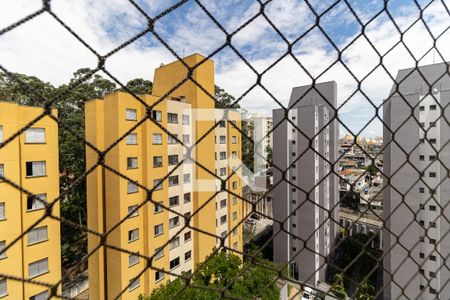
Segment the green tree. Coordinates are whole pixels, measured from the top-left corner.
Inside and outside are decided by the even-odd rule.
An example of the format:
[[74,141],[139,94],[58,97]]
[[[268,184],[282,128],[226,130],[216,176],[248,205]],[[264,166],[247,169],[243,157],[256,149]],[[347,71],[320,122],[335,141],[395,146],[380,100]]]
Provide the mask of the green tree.
[[[188,287],[184,288],[186,284],[183,279],[178,278],[155,289],[149,297],[142,296],[141,299],[152,300],[173,299],[177,294],[179,299],[220,299],[222,294],[211,289],[203,289],[200,287],[205,287],[219,289],[227,288],[226,294],[230,297],[248,298],[261,297],[258,299],[279,299],[279,291],[273,281],[279,273],[270,270],[264,266],[275,268],[272,262],[257,257],[257,262],[263,266],[248,262],[243,263],[239,257],[233,254],[221,252],[212,257],[202,266],[195,273],[191,281],[196,287]],[[260,295],[263,290],[264,292]]]
[[252,121],[250,120],[243,120],[242,123],[242,160],[244,165],[251,170],[254,171],[254,142],[252,139],[253,135],[254,125]]
[[268,145],[266,148],[267,156],[266,155],[267,164],[270,166],[272,166],[273,160],[273,152],[272,148]]
[[331,291],[334,295],[340,299],[346,299],[346,295],[343,278],[343,273],[339,273],[334,276],[334,278],[333,283],[331,287]]
[[372,164],[373,165],[368,165],[370,166],[366,167],[366,171],[367,171],[369,175],[373,177],[374,176],[378,173],[378,168]]
[[356,291],[356,299],[359,300],[374,300],[374,293],[375,289],[372,284],[371,284],[367,278],[365,278],[358,286],[358,287]]
[[[151,81],[142,79],[143,78],[137,78],[127,82],[125,86],[130,91],[137,95],[140,94],[151,94],[152,92],[153,83]],[[123,89],[122,89],[120,90],[127,91]]]
[[230,107],[231,104],[236,100],[235,97],[226,92],[225,90],[216,85],[215,86],[215,100],[216,108],[220,108],[224,109],[231,108],[235,109],[240,107],[238,103],[233,105]]

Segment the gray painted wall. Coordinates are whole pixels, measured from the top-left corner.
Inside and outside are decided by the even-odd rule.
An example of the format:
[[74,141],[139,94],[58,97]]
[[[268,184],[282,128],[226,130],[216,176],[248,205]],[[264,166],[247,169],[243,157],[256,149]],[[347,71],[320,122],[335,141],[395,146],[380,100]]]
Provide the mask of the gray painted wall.
[[[444,267],[438,272],[438,268],[449,263],[447,258],[450,250],[450,236],[446,234],[449,230],[450,207],[446,207],[450,196],[450,184],[447,171],[450,165],[450,146],[446,144],[450,137],[450,127],[441,119],[434,128],[429,128],[429,121],[441,114],[439,104],[436,111],[432,111],[429,106],[431,98],[425,98],[430,90],[429,82],[437,92],[432,95],[438,98],[441,106],[445,108],[442,112],[446,119],[450,117],[449,103],[450,97],[450,78],[445,64],[436,64],[413,69],[400,70],[395,81],[400,85],[394,85],[389,96],[384,105],[384,121],[386,125],[383,132],[385,145],[384,158],[384,209],[385,227],[383,231],[383,247],[385,255],[384,262],[384,299],[437,299],[449,299],[450,286],[447,282],[450,278],[448,267]],[[419,141],[422,135],[420,122],[424,122],[428,138],[436,138],[437,142],[431,146],[425,141],[422,145]],[[439,162],[429,161],[429,155],[435,155],[440,148]],[[429,188],[436,189],[436,202],[431,198]],[[429,254],[437,256],[436,262],[426,258]],[[430,211],[429,204],[438,206],[437,211]],[[430,292],[430,287],[440,292],[439,296]],[[430,178],[429,172],[437,172],[436,178]],[[430,237],[437,240],[437,246],[430,243]],[[437,272],[436,278],[430,277],[430,272]],[[430,227],[432,221],[436,222],[436,228]],[[424,270],[424,275],[420,275],[420,269]],[[424,285],[424,291],[420,290],[420,285]],[[419,106],[425,106],[421,113]],[[424,254],[425,258],[420,258],[420,253]],[[424,188],[424,192],[420,193],[420,188]],[[428,287],[427,279],[431,280]],[[422,226],[419,221],[425,222]],[[438,205],[445,208],[441,210]],[[422,154],[424,159],[419,159]]]
[[[339,224],[337,201],[338,201],[338,186],[337,177],[330,173],[335,166],[337,156],[338,124],[334,119],[337,95],[337,87],[335,82],[327,82],[314,85],[319,92],[308,86],[297,87],[293,89],[289,105],[290,109],[289,118],[301,130],[293,132],[293,127],[284,119],[285,115],[284,109],[273,110],[273,118],[275,130],[273,135],[274,141],[273,155],[274,165],[283,170],[288,170],[284,177],[293,184],[283,181],[283,173],[274,167],[274,188],[273,210],[275,219],[281,221],[287,220],[283,224],[284,231],[280,231],[280,224],[274,223],[274,261],[284,264],[293,259],[296,263],[300,280],[313,285],[319,280],[325,280],[325,258],[333,247]],[[286,231],[290,232],[298,238],[288,237]],[[295,216],[286,217],[295,211]],[[312,149],[313,147],[320,155],[316,154]]]

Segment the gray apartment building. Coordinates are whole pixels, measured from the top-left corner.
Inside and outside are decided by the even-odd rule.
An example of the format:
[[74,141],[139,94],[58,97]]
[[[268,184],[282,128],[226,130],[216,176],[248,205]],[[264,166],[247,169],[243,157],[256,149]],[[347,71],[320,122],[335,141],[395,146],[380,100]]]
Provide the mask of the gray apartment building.
[[442,63],[399,71],[396,80],[389,97],[384,104],[384,121],[386,125],[384,129],[384,172],[386,176],[384,183],[384,216],[383,249],[385,256],[383,261],[384,267],[384,299],[450,299],[450,263],[448,256],[450,252],[450,206],[448,206],[450,195],[449,169],[450,165],[450,125],[440,116],[450,119],[450,79],[447,65]]
[[[299,130],[295,129],[285,118],[285,111],[281,109],[273,110],[273,123],[276,128],[273,134],[273,152],[274,170],[273,212],[275,220],[287,220],[284,224],[284,229],[296,237],[290,235],[283,231],[278,233],[280,224],[274,223],[274,261],[283,264],[291,263],[291,273],[298,279],[311,285],[315,285],[318,280],[324,280],[326,268],[325,259],[332,250],[338,230],[339,219],[336,204],[339,200],[337,176],[329,173],[337,166],[336,161],[338,153],[338,123],[335,118],[335,108],[337,104],[337,84],[333,81],[316,84],[315,87],[320,93],[308,86],[293,88],[290,100],[288,118]],[[284,181],[277,185],[282,179],[282,174],[280,170],[287,170],[285,178],[291,183]]]

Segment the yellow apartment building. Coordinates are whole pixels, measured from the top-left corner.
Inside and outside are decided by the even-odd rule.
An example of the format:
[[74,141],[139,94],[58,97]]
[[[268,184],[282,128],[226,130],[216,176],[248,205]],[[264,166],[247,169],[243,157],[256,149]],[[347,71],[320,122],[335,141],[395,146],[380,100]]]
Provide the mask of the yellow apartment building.
[[[35,224],[45,213],[45,202],[50,203],[59,196],[58,129],[57,123],[49,117],[43,117],[11,141],[5,142],[44,112],[43,108],[24,106],[11,102],[0,102],[0,175],[33,195],[23,192],[0,179],[0,251],[29,229],[27,233],[10,248],[4,252],[0,253],[0,300],[15,300],[19,299],[34,300],[40,300],[47,299],[50,292],[46,286],[10,279],[6,279],[5,275],[53,285],[61,281],[60,225],[58,221],[47,217],[39,223]],[[52,212],[53,216],[59,216],[59,203],[55,203]],[[51,114],[57,118],[57,110],[52,110]]]
[[[161,283],[176,277],[166,273],[177,274],[193,271],[197,263],[202,262],[220,242],[222,236],[228,248],[242,251],[242,226],[236,226],[242,218],[241,202],[236,195],[242,196],[242,184],[239,170],[235,169],[240,163],[242,141],[239,131],[231,123],[240,128],[241,122],[238,112],[229,112],[229,122],[219,122],[223,114],[215,111],[214,100],[192,81],[186,81],[173,91],[169,91],[186,77],[188,73],[181,60],[159,67],[155,72],[152,95],[139,96],[152,110],[147,111],[146,107],[131,95],[123,92],[117,92],[86,103],[86,139],[100,151],[109,149],[103,160],[103,165],[95,167],[101,160],[97,152],[87,146],[87,170],[94,168],[87,178],[88,228],[100,233],[110,232],[105,240],[108,247],[103,247],[99,236],[88,234],[88,252],[96,250],[89,260],[89,299],[113,299],[119,295],[124,299],[137,299],[139,294],[148,294]],[[207,59],[192,72],[192,78],[210,94],[214,96],[214,62]],[[194,66],[205,60],[201,55],[195,54],[183,59],[188,66]],[[235,196],[225,191],[215,194],[221,185],[214,172],[222,178],[229,178],[225,185]],[[160,270],[148,268],[146,257],[152,257],[152,266]],[[186,147],[191,147],[191,156],[196,163],[188,159]],[[185,226],[185,220],[190,220],[190,228]],[[143,187],[153,190],[149,194]],[[196,231],[197,227],[204,232]]]

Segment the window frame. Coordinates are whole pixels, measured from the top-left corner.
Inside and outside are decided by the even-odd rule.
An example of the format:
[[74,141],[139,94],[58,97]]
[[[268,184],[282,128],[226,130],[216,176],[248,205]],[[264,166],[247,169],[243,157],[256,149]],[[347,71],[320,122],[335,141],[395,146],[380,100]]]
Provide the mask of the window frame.
[[[44,160],[40,160],[42,161],[26,161],[26,178],[33,178],[46,177],[47,175],[46,161]],[[43,174],[35,175],[34,174],[33,170],[34,164],[38,164],[36,163],[43,163]],[[31,174],[30,176],[28,170],[31,170]]]
[[[30,279],[38,277],[45,274],[49,273],[49,268],[48,257],[29,263],[28,266],[28,278]],[[38,270],[39,272],[33,275],[31,275],[30,268],[36,265],[38,265]],[[41,269],[39,264],[45,262],[46,262],[46,267],[44,270],[40,271],[40,269]]]
[[138,138],[137,133],[133,132],[129,133],[126,137],[126,145],[138,145]]
[[[36,144],[46,144],[46,133],[45,128],[41,127],[30,127],[25,130],[25,144],[31,144],[29,145]],[[34,130],[41,131],[43,132],[42,138],[43,136],[43,141],[37,141],[38,139],[36,133],[35,133],[33,138],[31,139],[35,139],[35,141],[30,141],[29,138],[31,138],[31,130],[32,131],[36,131]]]
[[137,109],[131,108],[126,108],[125,113],[125,117],[126,121],[137,121]]

